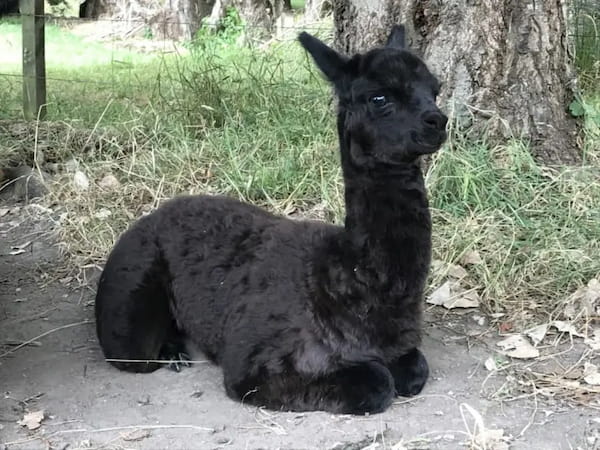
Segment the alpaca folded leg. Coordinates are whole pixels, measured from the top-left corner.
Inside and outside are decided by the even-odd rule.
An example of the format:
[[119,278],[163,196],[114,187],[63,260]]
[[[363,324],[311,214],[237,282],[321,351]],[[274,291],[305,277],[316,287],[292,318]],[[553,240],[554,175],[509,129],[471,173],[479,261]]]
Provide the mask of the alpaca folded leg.
[[121,370],[133,372],[152,372],[162,365],[156,362],[174,327],[169,305],[169,297],[164,281],[165,269],[156,255],[156,250],[148,244],[141,233],[129,232],[121,240],[109,257],[99,283],[95,306],[97,332],[104,355],[110,363]]
[[423,354],[418,349],[414,348],[413,350],[392,362],[388,366],[394,378],[396,395],[409,397],[418,394],[423,388],[428,378],[429,374],[428,364]]
[[394,394],[394,381],[390,372],[384,365],[377,362],[366,362],[343,368],[329,374],[314,379],[289,369],[283,373],[271,374],[264,367],[254,376],[249,376],[237,383],[225,382],[228,395],[243,402],[278,410],[304,411],[321,410],[337,413],[362,415],[368,413],[378,413],[383,411],[391,404]]
[[134,295],[130,297],[121,298],[121,303],[118,307],[114,304],[110,305],[106,302],[103,306],[101,315],[97,315],[98,334],[103,352],[107,360],[118,369],[133,372],[151,372],[161,367],[161,363],[156,362],[157,359],[179,359],[176,355],[179,351],[180,347],[167,340],[170,319],[168,311],[161,311],[161,308],[154,308],[150,297],[138,298]]

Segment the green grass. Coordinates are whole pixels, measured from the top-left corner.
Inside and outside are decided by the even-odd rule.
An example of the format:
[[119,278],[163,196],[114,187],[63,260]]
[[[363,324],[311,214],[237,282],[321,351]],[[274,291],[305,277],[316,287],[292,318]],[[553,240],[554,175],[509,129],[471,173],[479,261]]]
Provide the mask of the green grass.
[[[66,54],[78,48],[81,58],[71,55],[72,65],[49,53],[49,73],[62,78],[84,79],[87,83],[48,82],[50,121],[37,131],[47,159],[59,164],[76,157],[92,182],[90,190],[80,194],[70,185],[71,174],[59,169],[50,202],[65,210],[63,225],[66,250],[75,266],[103,260],[117,237],[132,221],[167,198],[184,193],[226,193],[285,214],[296,212],[340,222],[343,216],[342,191],[331,92],[297,44],[289,40],[260,50],[237,47],[218,37],[201,36],[185,55],[148,56],[83,41],[63,30],[54,28],[48,39]],[[586,168],[551,170],[537,164],[521,141],[495,147],[483,142],[475,143],[455,134],[433,160],[427,175],[434,221],[434,257],[454,264],[469,250],[478,250],[485,264],[469,267],[469,284],[480,291],[485,311],[551,314],[573,290],[600,273],[600,182],[600,95],[592,89],[580,100],[584,113]],[[21,159],[30,160],[34,130],[17,123],[0,136],[0,164]],[[20,88],[18,78],[0,77],[0,116],[19,117]],[[99,188],[98,182],[110,172],[122,183],[117,191]],[[0,24],[0,39],[15,33],[16,24]],[[111,211],[110,218],[96,215],[102,208]],[[433,278],[432,288],[441,281]]]
[[[143,54],[114,47],[109,43],[91,42],[64,29],[53,25],[46,25],[46,55],[48,120],[61,120],[65,118],[80,120],[88,126],[99,118],[109,102],[113,105],[109,112],[114,116],[114,121],[127,120],[136,115],[139,108],[144,106],[148,91],[156,82],[163,58],[154,54]],[[0,90],[3,100],[0,104],[0,117],[19,117],[21,108],[21,26],[19,20],[0,20]]]
[[456,137],[435,159],[428,175],[432,206],[436,222],[435,247],[438,258],[445,261],[458,263],[465,253],[476,250],[484,260],[484,264],[469,267],[471,282],[483,295],[488,312],[528,311],[546,314],[558,307],[581,283],[600,274],[600,260],[592,255],[600,255],[600,194],[599,171],[597,166],[558,170],[541,167],[533,161],[527,148],[520,141],[497,147],[463,142]]
[[298,10],[300,9],[304,9],[305,5],[305,0],[291,0],[291,5],[292,9]]

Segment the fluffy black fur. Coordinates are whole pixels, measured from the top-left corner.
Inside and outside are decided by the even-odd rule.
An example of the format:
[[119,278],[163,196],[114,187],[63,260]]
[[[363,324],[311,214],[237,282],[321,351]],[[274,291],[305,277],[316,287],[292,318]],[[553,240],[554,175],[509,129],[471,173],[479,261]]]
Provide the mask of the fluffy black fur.
[[[292,221],[229,198],[205,196],[182,197],[169,201],[153,213],[139,220],[122,236],[109,257],[99,283],[96,304],[97,331],[105,356],[112,359],[145,360],[168,357],[182,353],[181,336],[188,337],[222,367],[227,395],[247,403],[285,410],[324,410],[341,413],[374,413],[386,410],[395,395],[409,396],[420,392],[428,376],[428,364],[418,348],[421,340],[421,296],[430,261],[431,226],[427,197],[417,157],[437,150],[445,139],[446,118],[434,104],[440,85],[421,60],[404,48],[404,29],[395,27],[386,46],[347,59],[305,32],[298,38],[336,90],[339,100],[338,125],[347,214],[344,227],[309,221]],[[119,369],[146,373],[160,367],[156,362],[113,362]]]

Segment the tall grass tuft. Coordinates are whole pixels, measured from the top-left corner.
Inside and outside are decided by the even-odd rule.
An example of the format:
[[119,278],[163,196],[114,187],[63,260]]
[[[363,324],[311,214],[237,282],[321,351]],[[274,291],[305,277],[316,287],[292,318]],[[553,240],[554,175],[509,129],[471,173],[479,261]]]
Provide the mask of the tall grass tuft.
[[539,166],[530,155],[528,149],[522,142],[516,141],[493,147],[483,143],[472,144],[455,137],[446,148],[436,156],[427,175],[436,226],[434,251],[438,259],[457,264],[468,251],[478,251],[484,262],[469,268],[475,284],[479,288],[488,312],[523,311],[546,313],[552,311],[577,287],[600,273],[600,247],[600,174],[597,167],[577,168],[557,170]]

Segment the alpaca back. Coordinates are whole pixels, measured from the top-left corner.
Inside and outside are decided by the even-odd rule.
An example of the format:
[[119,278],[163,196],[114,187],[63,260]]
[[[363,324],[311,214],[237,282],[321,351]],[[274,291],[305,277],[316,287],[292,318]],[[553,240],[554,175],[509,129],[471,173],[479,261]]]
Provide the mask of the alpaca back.
[[[254,331],[250,324],[256,322],[264,323],[263,333],[269,334],[268,327],[291,326],[291,319],[305,314],[309,306],[310,291],[309,282],[315,246],[327,236],[338,232],[339,228],[315,222],[295,221],[271,214],[259,208],[224,197],[198,196],[180,198],[170,201],[157,211],[155,219],[161,252],[168,267],[170,290],[172,294],[171,309],[179,327],[184,331],[207,353],[218,360],[218,354],[224,343],[224,334],[234,327]],[[290,317],[278,322],[285,315]]]

